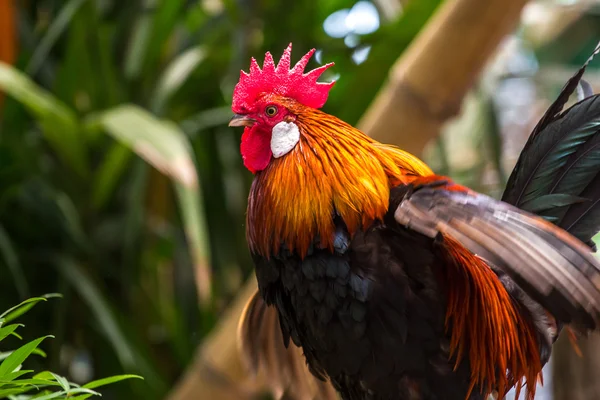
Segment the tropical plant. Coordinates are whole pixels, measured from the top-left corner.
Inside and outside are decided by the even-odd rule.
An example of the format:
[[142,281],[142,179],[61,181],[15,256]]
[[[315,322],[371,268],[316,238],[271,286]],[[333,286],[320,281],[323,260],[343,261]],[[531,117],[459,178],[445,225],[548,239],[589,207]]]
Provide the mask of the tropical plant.
[[[45,357],[46,353],[39,348],[44,339],[53,338],[49,335],[32,340],[16,349],[0,353],[0,398],[7,398],[11,400],[43,400],[58,399],[83,400],[101,394],[94,389],[127,379],[136,378],[142,378],[135,375],[119,375],[92,381],[82,385],[78,385],[55,373],[47,371],[38,372],[31,376],[34,371],[22,369],[22,364],[27,362],[30,355],[34,354]],[[50,298],[61,297],[55,293],[42,296],[30,298],[0,314],[0,341],[3,345],[11,336],[21,340],[22,336],[17,331],[24,326],[18,323],[11,323],[27,312],[37,304]]]

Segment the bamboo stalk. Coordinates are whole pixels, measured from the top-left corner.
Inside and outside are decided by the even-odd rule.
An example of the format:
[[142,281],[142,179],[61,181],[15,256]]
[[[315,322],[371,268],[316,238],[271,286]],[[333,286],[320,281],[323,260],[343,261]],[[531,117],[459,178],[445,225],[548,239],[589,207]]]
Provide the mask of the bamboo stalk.
[[359,123],[359,127],[374,138],[385,143],[398,144],[411,153],[419,154],[430,139],[437,136],[444,122],[458,114],[462,100],[475,81],[487,61],[507,34],[516,27],[522,9],[528,0],[447,0],[392,68],[388,83],[380,92]]
[[[437,136],[442,123],[458,113],[461,101],[489,57],[504,38],[518,23],[520,12],[527,0],[447,0],[423,31],[392,69],[389,82],[374,101],[359,125],[364,131],[380,141],[402,145],[406,150],[419,154],[429,139]],[[236,300],[213,333],[197,351],[195,360],[169,396],[167,400],[183,400],[206,399],[223,400],[248,398],[249,388],[234,387],[236,383],[247,382],[247,375],[243,369],[237,352],[236,327],[244,306],[256,289],[255,279],[251,279],[240,292]],[[217,373],[221,378],[206,373],[210,370]],[[225,381],[229,382],[232,387],[226,388]]]

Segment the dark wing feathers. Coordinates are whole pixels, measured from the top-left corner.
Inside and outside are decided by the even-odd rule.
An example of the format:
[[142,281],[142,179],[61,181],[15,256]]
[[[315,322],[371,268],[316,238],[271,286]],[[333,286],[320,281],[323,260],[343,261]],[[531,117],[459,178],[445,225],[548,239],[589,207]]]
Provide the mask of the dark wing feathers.
[[[595,246],[591,239],[600,229],[600,118],[600,95],[593,95],[589,84],[581,79],[587,65],[600,50],[600,45],[580,70],[568,81],[558,97],[535,128],[523,150],[507,184],[502,200],[519,208],[536,214],[564,229],[595,250]],[[562,109],[579,83],[583,100],[563,112]]]
[[597,174],[589,184],[582,192],[580,196],[586,199],[586,201],[569,207],[561,221],[561,227],[586,243],[590,241],[593,236],[599,231],[600,223],[600,174]]
[[558,185],[567,186],[576,186],[587,177],[583,174],[574,175],[581,169],[575,168],[581,160],[579,155],[575,156],[579,149],[585,146],[588,141],[592,141],[600,129],[600,96],[593,96],[577,104],[563,113],[561,117],[551,123],[533,139],[531,146],[522,152],[518,164],[510,178],[503,200],[520,207],[546,194],[555,193],[565,193],[573,195],[577,193],[557,191]]
[[[586,99],[562,113],[564,106],[579,84],[587,66],[600,50],[600,43],[586,62],[578,71],[565,85],[554,103],[549,108],[533,130],[509,179],[502,200],[511,204],[519,206],[539,195],[548,194],[543,191],[551,184],[558,171],[563,167],[567,157],[571,154],[594,133],[582,128],[587,122],[591,121],[600,114],[599,106],[595,100]],[[589,94],[589,87],[582,93]]]
[[301,349],[292,343],[286,348],[283,338],[276,308],[267,306],[257,291],[247,304],[240,320],[238,331],[238,343],[244,364],[255,375],[262,373],[269,391],[277,400],[283,397],[287,400],[333,400],[339,398],[330,383],[319,380],[310,373]]
[[463,244],[467,249],[501,268],[536,300],[564,322],[571,323],[582,330],[600,328],[600,263],[589,253],[589,248],[575,238],[544,220],[510,205],[479,194],[423,187],[405,198],[395,212],[395,218],[400,223],[430,237],[449,236]]

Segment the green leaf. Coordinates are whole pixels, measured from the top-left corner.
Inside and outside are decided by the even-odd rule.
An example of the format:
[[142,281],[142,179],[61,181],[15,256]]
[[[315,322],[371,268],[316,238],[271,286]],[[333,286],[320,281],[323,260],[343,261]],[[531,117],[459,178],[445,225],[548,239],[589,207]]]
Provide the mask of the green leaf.
[[61,376],[54,373],[51,373],[51,374],[56,382],[68,393],[71,387],[67,379]]
[[49,338],[53,338],[53,336],[49,335],[34,340],[22,346],[16,350],[9,356],[0,364],[0,379],[6,375],[12,372],[27,359],[27,358],[39,345],[44,339]]
[[69,25],[79,7],[87,0],[69,0],[64,6],[53,20],[39,44],[35,50],[25,70],[30,75],[35,76],[40,67],[46,59],[50,51],[60,36],[66,29]]
[[153,166],[176,181],[175,188],[181,208],[183,222],[197,273],[200,274],[197,278],[201,285],[199,289],[201,299],[205,305],[210,297],[210,269],[208,263],[210,256],[207,244],[206,224],[202,207],[200,188],[193,158],[193,152],[186,136],[175,124],[157,119],[145,110],[133,105],[124,105],[100,114],[89,120],[85,123],[93,129],[99,124],[112,136],[126,145]]
[[59,398],[63,397],[67,395],[67,393],[63,391],[59,391],[59,392],[50,393],[46,395],[39,396],[37,396],[31,399],[33,400],[47,400]]
[[86,384],[81,387],[91,389],[107,385],[118,382],[123,380],[132,379],[142,379],[144,378],[138,375],[129,374],[119,375],[114,376],[93,381]]
[[140,74],[150,42],[152,26],[152,14],[149,12],[144,12],[139,14],[138,13],[138,18],[133,24],[133,32],[130,38],[127,51],[125,52],[126,56],[125,63],[125,75],[128,79],[133,80],[138,78]]
[[47,294],[41,297],[30,298],[0,314],[0,319],[3,319],[3,323],[8,322],[24,314],[28,311],[36,304],[42,301],[47,301],[47,299],[52,298],[63,297],[59,294],[54,293],[52,294]]
[[45,90],[40,87],[24,74],[6,63],[0,62],[0,89],[20,102],[34,114],[41,126],[46,139],[62,160],[81,176],[85,176],[88,171],[86,150],[80,133],[77,119],[73,111]]
[[0,389],[0,398],[5,398],[9,396],[24,393],[28,391],[34,389],[31,387],[22,387],[18,388],[14,388]]
[[20,371],[15,371],[8,374],[7,374],[0,379],[0,386],[2,386],[2,383],[8,383],[12,381],[14,381],[14,382],[11,383],[18,384],[24,384],[24,380],[20,380],[16,381],[15,382],[14,380],[26,374],[33,372],[32,370],[18,370]]
[[[30,385],[38,387],[52,386],[53,387],[61,387],[62,385],[54,380],[46,379],[39,379],[33,378],[31,379],[24,379],[12,382],[13,384]],[[5,379],[0,379],[0,381],[4,380]]]
[[49,371],[43,371],[34,375],[34,379],[48,380],[52,380],[53,378],[52,373]]
[[21,324],[11,324],[0,328],[0,341],[7,337],[9,335],[13,334],[16,329],[23,326],[25,326]]

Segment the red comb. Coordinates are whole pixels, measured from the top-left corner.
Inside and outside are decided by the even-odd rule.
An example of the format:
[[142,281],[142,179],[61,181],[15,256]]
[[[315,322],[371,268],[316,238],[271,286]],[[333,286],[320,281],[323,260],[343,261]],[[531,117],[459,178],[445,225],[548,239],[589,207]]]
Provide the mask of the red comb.
[[272,93],[291,98],[309,107],[320,108],[325,104],[330,89],[335,82],[323,83],[316,81],[326,69],[333,65],[333,63],[327,64],[306,73],[304,70],[315,50],[311,50],[290,70],[292,44],[290,43],[276,67],[272,55],[267,51],[262,71],[256,60],[252,57],[249,74],[241,70],[240,78],[234,90],[232,108],[235,113],[243,113],[252,109],[252,105],[260,94],[267,93]]

